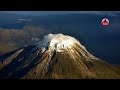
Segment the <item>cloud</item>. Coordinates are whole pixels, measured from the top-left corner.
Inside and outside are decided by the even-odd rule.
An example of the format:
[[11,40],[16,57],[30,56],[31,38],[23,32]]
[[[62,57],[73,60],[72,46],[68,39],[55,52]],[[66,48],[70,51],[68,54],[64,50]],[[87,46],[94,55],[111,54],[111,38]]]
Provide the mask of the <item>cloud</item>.
[[43,48],[50,47],[50,50],[56,50],[57,52],[61,52],[65,50],[65,49],[72,48],[72,46],[76,45],[75,44],[79,45],[83,48],[85,49],[86,48],[82,45],[81,44],[78,40],[71,36],[65,35],[64,35],[60,33],[61,34],[49,34],[44,36],[44,38],[42,42],[41,41],[37,44],[39,49],[40,48],[42,47]]

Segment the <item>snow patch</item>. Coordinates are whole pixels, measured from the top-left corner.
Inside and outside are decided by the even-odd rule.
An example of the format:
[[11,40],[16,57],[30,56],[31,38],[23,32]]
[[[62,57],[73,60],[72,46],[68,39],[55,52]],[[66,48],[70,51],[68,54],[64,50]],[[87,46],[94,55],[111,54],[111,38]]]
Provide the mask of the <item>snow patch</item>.
[[70,47],[72,46],[76,43],[79,45],[81,45],[80,42],[73,37],[66,35],[64,35],[60,33],[61,34],[51,34],[45,35],[43,41],[39,42],[38,47],[41,47],[39,48],[43,47],[48,48],[46,49],[50,48],[50,50],[56,50],[57,52],[61,52],[68,48],[72,48]]

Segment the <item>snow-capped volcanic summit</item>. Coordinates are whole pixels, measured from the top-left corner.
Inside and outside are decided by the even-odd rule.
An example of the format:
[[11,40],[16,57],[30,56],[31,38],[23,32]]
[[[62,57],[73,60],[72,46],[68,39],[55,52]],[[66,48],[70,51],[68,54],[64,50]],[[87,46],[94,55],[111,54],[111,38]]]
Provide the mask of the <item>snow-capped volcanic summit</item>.
[[90,56],[94,58],[96,58],[90,54],[86,49],[78,40],[73,37],[67,35],[59,34],[49,34],[45,36],[44,37],[43,41],[42,41],[37,44],[37,48],[43,48],[44,52],[46,50],[50,52],[50,51],[53,52],[54,51],[64,53],[65,52],[74,53],[76,47],[76,49],[79,48],[77,49],[81,48],[80,51],[81,54],[85,56],[84,54],[86,53],[86,55]]
[[74,38],[66,35],[60,34],[54,34],[56,35],[52,34],[48,34],[50,35],[45,36],[43,41],[46,43],[48,43],[48,45],[52,50],[56,50],[58,52],[62,52],[63,50],[67,50],[69,47],[69,49],[72,48],[72,47],[75,43],[78,44],[80,43]]
[[101,79],[120,78],[120,67],[114,66],[103,61],[90,54],[86,49],[78,40],[73,37],[67,35],[59,34],[49,34],[45,36],[44,35],[44,39],[35,45],[22,48],[4,55],[0,57],[0,77],[1,79],[5,78],[5,79],[9,78],[30,79],[94,79]]

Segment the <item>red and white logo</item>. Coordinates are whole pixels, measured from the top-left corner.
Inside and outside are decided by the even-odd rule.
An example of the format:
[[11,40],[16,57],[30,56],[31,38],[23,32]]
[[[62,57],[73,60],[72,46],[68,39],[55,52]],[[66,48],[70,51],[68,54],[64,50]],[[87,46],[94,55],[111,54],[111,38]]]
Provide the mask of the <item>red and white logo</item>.
[[102,23],[103,26],[108,26],[109,24],[109,20],[106,18],[104,18],[101,23]]

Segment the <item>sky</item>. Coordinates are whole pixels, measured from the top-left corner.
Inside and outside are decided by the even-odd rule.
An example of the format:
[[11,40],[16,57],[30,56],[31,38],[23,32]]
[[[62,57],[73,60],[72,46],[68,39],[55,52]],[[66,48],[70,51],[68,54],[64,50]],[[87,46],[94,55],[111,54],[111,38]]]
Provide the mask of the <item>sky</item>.
[[120,11],[0,11],[2,12],[15,13],[15,14],[24,15],[35,15],[33,16],[45,15],[58,14],[65,14],[74,13],[87,14],[91,14],[104,15],[116,16],[116,15],[120,14]]

